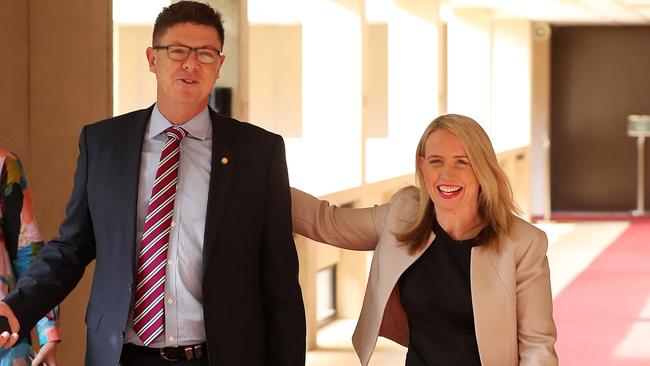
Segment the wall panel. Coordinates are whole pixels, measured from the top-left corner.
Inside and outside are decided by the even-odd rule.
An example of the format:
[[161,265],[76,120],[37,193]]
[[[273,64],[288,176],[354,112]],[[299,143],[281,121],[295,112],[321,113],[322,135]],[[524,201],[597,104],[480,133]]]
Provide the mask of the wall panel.
[[[69,0],[65,1],[33,0],[2,0],[0,4],[0,41],[4,66],[0,72],[0,146],[16,151],[26,162],[27,174],[32,188],[36,215],[43,238],[48,240],[57,234],[59,225],[64,217],[64,209],[70,194],[78,149],[78,138],[82,125],[109,117],[112,109],[112,16],[110,0]],[[82,365],[85,345],[85,327],[83,322],[92,272],[91,268],[79,285],[63,303],[61,319],[63,340],[59,352],[61,365]]]
[[29,95],[28,84],[29,71],[28,66],[28,34],[27,30],[28,8],[27,2],[12,0],[10,1],[0,1],[0,44],[4,45],[0,49],[0,56],[3,61],[3,67],[0,67],[0,148],[12,151],[19,155],[29,172],[29,116],[28,99]]

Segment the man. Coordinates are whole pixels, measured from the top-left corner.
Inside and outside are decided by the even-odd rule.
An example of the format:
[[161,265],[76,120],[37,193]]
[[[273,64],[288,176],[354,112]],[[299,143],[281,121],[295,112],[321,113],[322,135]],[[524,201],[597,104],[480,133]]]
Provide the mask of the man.
[[210,365],[281,366],[304,365],[305,339],[304,307],[298,282],[298,262],[291,231],[290,195],[282,137],[217,114],[206,106],[225,57],[221,54],[224,36],[221,16],[207,5],[183,0],[163,9],[154,24],[153,45],[146,51],[149,66],[157,79],[157,103],[152,107],[87,126],[82,130],[74,187],[59,237],[44,249],[15,290],[0,303],[0,315],[8,316],[13,333],[0,334],[0,345],[11,346],[35,321],[72,291],[92,259],[96,266],[86,317],[87,335],[86,365]]

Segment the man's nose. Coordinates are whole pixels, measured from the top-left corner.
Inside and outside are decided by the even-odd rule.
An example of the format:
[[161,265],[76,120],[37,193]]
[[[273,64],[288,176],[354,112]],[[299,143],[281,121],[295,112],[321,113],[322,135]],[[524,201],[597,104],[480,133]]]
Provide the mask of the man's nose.
[[184,69],[189,71],[198,69],[198,65],[199,63],[197,58],[198,54],[196,50],[191,50],[189,55],[188,55],[187,59],[185,59],[183,63],[183,67]]

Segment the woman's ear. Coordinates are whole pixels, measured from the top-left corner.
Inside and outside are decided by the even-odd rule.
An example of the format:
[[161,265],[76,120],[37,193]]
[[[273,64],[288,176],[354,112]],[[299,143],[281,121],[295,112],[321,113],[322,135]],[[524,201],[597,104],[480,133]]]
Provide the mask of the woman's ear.
[[422,166],[424,163],[424,157],[420,155],[416,157],[416,167],[418,171],[421,171],[422,167]]

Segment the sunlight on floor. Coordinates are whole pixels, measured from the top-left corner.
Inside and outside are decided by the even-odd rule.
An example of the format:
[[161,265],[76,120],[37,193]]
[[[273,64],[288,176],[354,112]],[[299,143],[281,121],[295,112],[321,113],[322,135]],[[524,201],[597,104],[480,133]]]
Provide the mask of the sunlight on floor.
[[[320,347],[316,350],[308,352],[306,366],[355,366],[360,364],[359,360],[352,347],[351,339],[357,320],[347,319],[345,320],[337,320],[327,325],[320,329],[317,342]],[[406,348],[386,339],[380,337],[378,341],[370,363],[373,366],[388,366],[403,365],[406,353]]]
[[578,275],[630,225],[625,221],[600,221],[595,222],[560,223],[552,222],[539,223],[535,225],[545,231],[549,240],[549,248],[547,253],[551,276],[551,285],[554,298]]
[[650,365],[650,299],[649,297],[639,317],[639,318],[618,345],[614,351],[615,356],[620,359],[630,359],[638,361],[647,361]]

